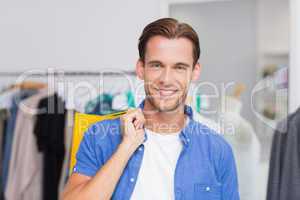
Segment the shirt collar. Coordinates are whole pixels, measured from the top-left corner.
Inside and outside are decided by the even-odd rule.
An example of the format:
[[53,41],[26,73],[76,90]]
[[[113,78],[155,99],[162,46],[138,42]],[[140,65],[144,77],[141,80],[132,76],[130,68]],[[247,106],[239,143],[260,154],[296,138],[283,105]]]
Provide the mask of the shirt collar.
[[[188,146],[189,142],[190,144],[190,138],[188,134],[190,132],[188,131],[190,126],[192,126],[193,118],[193,111],[191,107],[187,105],[184,105],[184,112],[189,118],[189,120],[188,124],[185,125],[180,134],[179,137],[183,143],[184,145]],[[139,104],[139,108],[144,109],[145,101],[145,99]],[[145,138],[144,142],[148,141],[147,140],[147,135],[145,132]]]

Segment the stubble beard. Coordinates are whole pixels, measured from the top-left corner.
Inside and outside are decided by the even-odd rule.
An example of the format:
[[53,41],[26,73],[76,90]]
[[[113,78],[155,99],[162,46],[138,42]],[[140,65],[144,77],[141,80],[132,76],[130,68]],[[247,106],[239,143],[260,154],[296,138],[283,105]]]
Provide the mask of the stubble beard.
[[183,95],[176,99],[176,101],[173,105],[169,106],[160,105],[161,103],[165,104],[167,104],[162,101],[158,102],[150,93],[150,92],[145,89],[146,95],[146,99],[150,104],[153,109],[153,111],[160,112],[166,112],[170,113],[174,112],[174,114],[175,114],[178,108],[183,104],[184,104],[187,97],[187,93],[185,91]]

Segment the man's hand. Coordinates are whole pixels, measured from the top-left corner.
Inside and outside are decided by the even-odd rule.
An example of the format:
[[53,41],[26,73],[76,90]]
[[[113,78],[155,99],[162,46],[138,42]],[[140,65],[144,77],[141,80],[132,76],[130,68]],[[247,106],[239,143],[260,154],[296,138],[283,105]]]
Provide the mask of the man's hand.
[[123,137],[122,142],[121,144],[127,147],[128,149],[129,150],[133,152],[137,149],[139,145],[143,143],[145,137],[144,128],[145,119],[142,111],[139,107],[138,109],[129,109],[125,114],[120,117],[121,121],[121,128]]
[[73,173],[69,180],[64,192],[63,196],[63,200],[104,200],[111,199],[111,197],[127,163],[133,153],[139,145],[143,143],[145,135],[143,127],[145,122],[145,119],[141,109],[130,109],[125,114],[121,116],[122,141],[114,153],[111,157],[100,169],[94,177],[89,177],[81,174]]

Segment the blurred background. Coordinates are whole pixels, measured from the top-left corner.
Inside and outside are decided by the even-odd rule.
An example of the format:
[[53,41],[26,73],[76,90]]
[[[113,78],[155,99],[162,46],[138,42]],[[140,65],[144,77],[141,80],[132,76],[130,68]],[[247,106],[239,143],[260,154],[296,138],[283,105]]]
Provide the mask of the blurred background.
[[[300,0],[162,0],[100,1],[88,0],[38,1],[34,0],[20,1],[14,0],[8,1],[0,0],[0,93],[1,199],[13,200],[26,199],[46,199],[45,194],[52,194],[48,199],[58,199],[68,178],[71,146],[73,136],[74,116],[75,112],[101,115],[105,115],[137,106],[144,96],[142,81],[136,79],[134,70],[138,57],[138,39],[145,25],[161,17],[171,17],[190,24],[198,34],[202,53],[199,61],[202,65],[202,72],[199,80],[192,84],[187,101],[194,109],[194,119],[221,133],[232,146],[237,163],[242,200],[287,199],[300,199],[300,194],[293,189],[298,182],[293,179],[300,178],[299,155],[295,149],[299,149],[300,142],[298,138],[300,122],[293,117],[299,117],[300,93],[298,89],[300,82]],[[54,107],[63,107],[62,111],[49,112],[49,104],[52,100]],[[36,109],[46,107],[48,113],[39,113]],[[290,133],[289,126],[297,127],[294,132]],[[63,119],[63,123],[58,125],[57,119]],[[282,139],[282,133],[290,136]],[[293,158],[291,162],[285,158]]]

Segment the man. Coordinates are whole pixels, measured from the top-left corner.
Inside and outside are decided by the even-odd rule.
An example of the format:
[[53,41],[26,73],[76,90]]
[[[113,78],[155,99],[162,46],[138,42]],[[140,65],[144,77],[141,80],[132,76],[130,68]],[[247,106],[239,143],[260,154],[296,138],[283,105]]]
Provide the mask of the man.
[[131,109],[121,117],[113,120],[106,120],[95,124],[86,132],[77,154],[77,163],[66,187],[63,196],[64,200],[102,200],[106,199],[135,200],[190,200],[194,199],[209,200],[238,200],[239,198],[235,163],[231,148],[216,132],[193,120],[192,109],[185,104],[186,98],[191,81],[197,80],[200,73],[200,65],[198,61],[200,54],[199,40],[195,31],[188,25],[171,18],[164,18],[153,22],[145,27],[139,41],[139,53],[140,57],[136,65],[137,76],[144,81],[146,97],[138,109]]

